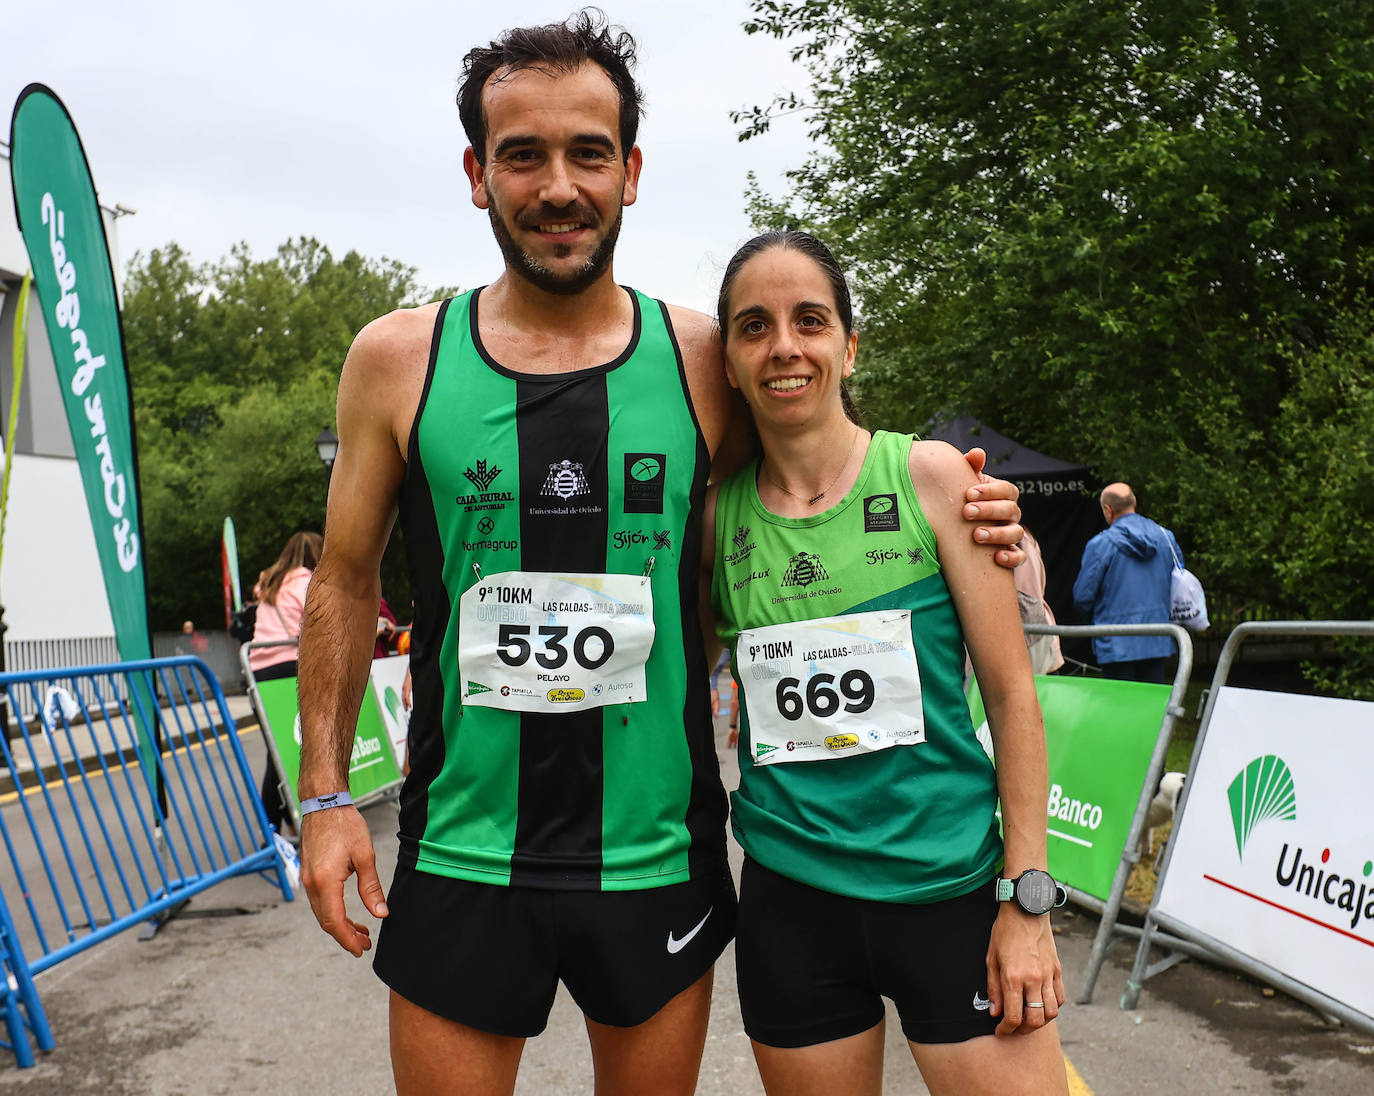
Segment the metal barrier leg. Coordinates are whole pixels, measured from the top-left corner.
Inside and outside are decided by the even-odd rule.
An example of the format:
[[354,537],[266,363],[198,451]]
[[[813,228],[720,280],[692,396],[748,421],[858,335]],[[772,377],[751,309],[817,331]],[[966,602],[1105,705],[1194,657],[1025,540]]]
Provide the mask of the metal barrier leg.
[[13,1052],[19,1069],[34,1066],[34,1055],[28,1040],[28,1034],[17,1003],[17,995],[7,980],[0,988],[0,993],[3,997],[2,1007],[8,1042],[0,1042],[0,1045]]
[[40,1049],[50,1051],[56,1046],[53,1037],[17,937],[8,908],[0,897],[0,976],[4,981],[0,991],[3,996],[3,1014],[10,1047],[20,1068],[26,1068],[34,1064],[30,1033]]

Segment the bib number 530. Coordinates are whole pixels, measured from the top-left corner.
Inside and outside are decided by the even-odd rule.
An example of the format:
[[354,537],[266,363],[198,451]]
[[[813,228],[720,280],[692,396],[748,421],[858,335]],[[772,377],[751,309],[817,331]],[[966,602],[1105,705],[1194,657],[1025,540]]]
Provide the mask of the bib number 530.
[[[530,639],[532,630],[529,625],[501,624],[498,630],[497,656],[508,666],[517,667],[527,664],[532,656],[537,664],[547,669],[558,669],[568,661],[569,650],[565,643],[570,629],[564,626],[548,625],[538,627],[537,633],[540,649],[535,650]],[[593,625],[581,629],[572,637],[571,656],[578,665],[588,670],[594,670],[605,664],[614,653],[614,641],[608,629]]]
[[843,709],[849,713],[862,713],[873,706],[875,695],[874,681],[865,671],[854,669],[840,675],[838,693],[834,687],[835,676],[828,673],[816,673],[809,678],[803,695],[800,679],[793,677],[784,677],[778,681],[775,693],[778,712],[788,721],[798,721],[806,710],[819,719],[833,716],[841,709],[841,694],[844,698]]

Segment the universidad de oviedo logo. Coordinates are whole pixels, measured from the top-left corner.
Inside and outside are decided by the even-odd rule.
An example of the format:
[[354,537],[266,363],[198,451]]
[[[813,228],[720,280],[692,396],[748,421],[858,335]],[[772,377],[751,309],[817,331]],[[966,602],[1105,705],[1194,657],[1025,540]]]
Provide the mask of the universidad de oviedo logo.
[[[1360,866],[1332,862],[1331,848],[1325,847],[1315,856],[1295,842],[1284,841],[1275,862],[1274,879],[1291,905],[1255,894],[1204,872],[1204,878],[1277,909],[1374,946],[1374,941],[1358,932],[1374,920],[1374,861],[1367,860]],[[1228,797],[1239,858],[1243,863],[1248,845],[1256,826],[1271,821],[1292,823],[1298,821],[1297,792],[1292,774],[1284,760],[1270,753],[1254,759],[1239,772],[1228,787]]]

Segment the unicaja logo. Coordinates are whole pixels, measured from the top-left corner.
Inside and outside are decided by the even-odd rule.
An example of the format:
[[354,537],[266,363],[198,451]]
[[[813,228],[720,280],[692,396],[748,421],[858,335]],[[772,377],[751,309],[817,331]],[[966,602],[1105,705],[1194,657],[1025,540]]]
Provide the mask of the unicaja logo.
[[1229,785],[1228,796],[1239,857],[1243,860],[1245,847],[1255,827],[1267,819],[1297,820],[1295,787],[1291,772],[1285,762],[1276,755],[1269,754],[1256,758],[1242,769]]

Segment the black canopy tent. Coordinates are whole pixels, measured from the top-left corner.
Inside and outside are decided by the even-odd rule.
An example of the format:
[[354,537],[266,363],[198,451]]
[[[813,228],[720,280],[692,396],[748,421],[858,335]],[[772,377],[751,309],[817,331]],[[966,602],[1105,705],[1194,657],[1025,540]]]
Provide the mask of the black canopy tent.
[[969,415],[946,421],[938,421],[921,434],[924,438],[947,441],[963,452],[976,446],[987,452],[986,473],[1018,484],[1023,523],[1039,541],[1046,569],[1046,599],[1060,624],[1077,622],[1072,600],[1072,590],[1086,542],[1105,527],[1098,504],[1100,488],[1090,468],[1037,452],[978,422]]

